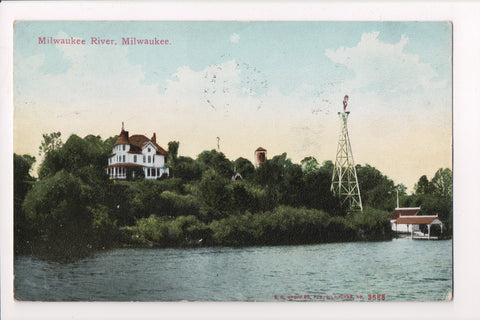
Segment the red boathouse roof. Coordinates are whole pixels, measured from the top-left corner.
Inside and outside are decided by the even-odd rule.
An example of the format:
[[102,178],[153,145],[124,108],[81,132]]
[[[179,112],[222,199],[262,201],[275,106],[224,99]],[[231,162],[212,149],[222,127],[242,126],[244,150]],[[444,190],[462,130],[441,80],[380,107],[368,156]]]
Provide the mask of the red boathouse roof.
[[397,224],[430,224],[436,220],[437,220],[441,223],[437,216],[407,216],[405,217],[400,217],[394,222]]
[[421,209],[420,207],[411,207],[407,208],[396,208],[390,217],[390,220],[393,220],[398,218],[402,216],[417,216]]

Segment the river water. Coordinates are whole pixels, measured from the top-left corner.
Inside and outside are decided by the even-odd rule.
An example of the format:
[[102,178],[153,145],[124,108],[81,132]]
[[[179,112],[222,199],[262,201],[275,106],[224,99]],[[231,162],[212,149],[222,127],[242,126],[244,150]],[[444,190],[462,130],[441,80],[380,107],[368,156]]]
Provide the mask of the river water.
[[336,301],[343,300],[366,301],[377,299],[388,301],[430,301],[445,300],[452,288],[452,240],[426,241],[407,239],[394,239],[393,241],[320,244],[314,245],[234,248],[154,249],[117,249],[98,253],[93,256],[71,263],[46,262],[27,256],[16,257],[14,261],[15,283],[15,296],[17,300],[64,301],[264,301],[288,300],[303,301]]

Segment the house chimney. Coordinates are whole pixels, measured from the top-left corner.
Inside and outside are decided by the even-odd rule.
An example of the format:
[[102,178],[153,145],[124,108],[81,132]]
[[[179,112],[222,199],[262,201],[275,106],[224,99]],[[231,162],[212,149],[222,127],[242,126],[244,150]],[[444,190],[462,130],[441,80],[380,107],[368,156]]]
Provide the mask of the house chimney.
[[155,144],[156,142],[156,133],[154,132],[152,137],[151,139]]

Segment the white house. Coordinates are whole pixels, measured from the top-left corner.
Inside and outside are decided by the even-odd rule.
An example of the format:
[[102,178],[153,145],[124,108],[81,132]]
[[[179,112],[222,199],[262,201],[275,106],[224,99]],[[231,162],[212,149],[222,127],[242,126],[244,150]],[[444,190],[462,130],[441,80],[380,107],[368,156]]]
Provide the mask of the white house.
[[112,149],[112,153],[109,157],[108,164],[106,168],[107,172],[111,179],[121,180],[134,179],[140,175],[144,175],[145,179],[156,179],[169,174],[169,170],[166,166],[168,152],[158,145],[156,141],[156,134],[154,133],[151,139],[143,135],[135,135],[129,136],[129,132],[124,130],[123,126],[120,134]]

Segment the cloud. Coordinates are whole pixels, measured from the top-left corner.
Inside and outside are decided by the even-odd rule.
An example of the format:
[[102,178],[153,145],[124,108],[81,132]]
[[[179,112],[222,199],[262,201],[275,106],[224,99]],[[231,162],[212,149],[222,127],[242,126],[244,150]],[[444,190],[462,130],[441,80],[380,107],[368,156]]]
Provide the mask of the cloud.
[[333,89],[331,99],[337,99],[343,93],[351,94],[348,108],[351,112],[349,123],[349,131],[356,162],[360,164],[368,163],[376,167],[385,174],[394,179],[396,183],[401,182],[411,188],[422,174],[432,175],[439,167],[451,167],[451,145],[452,141],[451,122],[451,91],[447,88],[447,80],[439,81],[436,73],[428,62],[421,61],[420,56],[406,51],[409,39],[403,35],[397,43],[386,43],[379,40],[379,32],[363,33],[358,44],[349,48],[343,47],[325,50],[325,54],[331,61],[345,66],[352,71],[353,76],[336,85]]
[[[65,141],[70,133],[84,135],[92,133],[106,137],[118,134],[123,120],[131,133],[151,134],[156,131],[160,144],[164,146],[173,139],[181,142],[180,154],[194,157],[203,150],[216,147],[216,136],[221,137],[222,151],[231,159],[242,157],[250,158],[258,145],[267,148],[270,156],[286,152],[296,163],[310,154],[320,160],[334,160],[339,128],[337,112],[341,110],[343,95],[350,94],[349,108],[351,112],[349,126],[356,161],[361,164],[369,163],[396,180],[410,186],[423,174],[440,167],[449,167],[450,119],[448,106],[452,103],[449,91],[438,87],[443,84],[434,81],[436,75],[429,65],[420,61],[417,55],[404,52],[408,39],[404,37],[396,44],[387,44],[378,40],[378,33],[365,33],[356,47],[329,49],[325,53],[333,62],[342,64],[354,72],[353,79],[332,83],[327,87],[300,82],[287,93],[272,86],[256,66],[240,61],[241,57],[205,66],[199,70],[187,65],[179,66],[162,85],[161,94],[159,89],[160,83],[149,85],[144,84],[145,74],[140,65],[132,65],[128,59],[129,49],[121,46],[103,47],[89,47],[57,46],[70,66],[64,73],[49,73],[43,54],[15,58],[15,81],[14,144],[16,152],[36,154],[42,133],[61,131]],[[238,41],[240,36],[233,34],[232,41]],[[443,112],[428,112],[440,107]]]
[[419,55],[405,52],[405,48],[408,43],[408,37],[402,36],[398,43],[391,44],[382,42],[378,38],[379,32],[363,33],[360,41],[355,47],[349,48],[342,47],[337,49],[327,49],[324,54],[334,62],[344,65],[355,73],[354,78],[345,84],[351,88],[373,90],[382,93],[400,93],[421,88],[425,89],[445,87],[446,81],[438,82],[434,79],[438,76],[429,64],[420,61]]
[[240,38],[240,37],[237,33],[233,33],[230,37],[230,41],[233,43],[238,43]]

